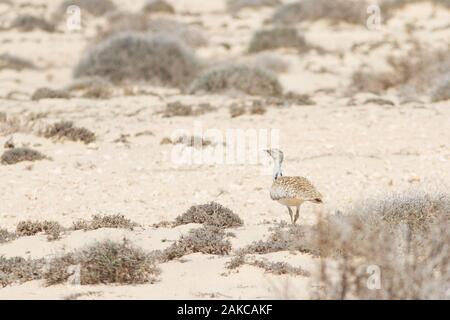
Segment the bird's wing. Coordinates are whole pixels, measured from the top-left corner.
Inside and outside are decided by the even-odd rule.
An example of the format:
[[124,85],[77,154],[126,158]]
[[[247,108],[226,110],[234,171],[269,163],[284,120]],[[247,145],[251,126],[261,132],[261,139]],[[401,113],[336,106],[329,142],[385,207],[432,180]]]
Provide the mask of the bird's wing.
[[274,200],[277,200],[285,198],[289,198],[305,200],[321,200],[322,196],[316,189],[309,180],[303,177],[294,176],[296,177],[283,176],[274,181],[270,191],[271,198]]

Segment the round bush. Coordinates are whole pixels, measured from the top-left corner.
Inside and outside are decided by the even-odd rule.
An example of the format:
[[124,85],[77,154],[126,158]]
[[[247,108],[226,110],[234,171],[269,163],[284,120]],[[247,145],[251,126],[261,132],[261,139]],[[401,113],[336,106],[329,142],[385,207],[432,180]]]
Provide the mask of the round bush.
[[152,36],[132,33],[127,33],[114,36],[101,42],[86,53],[74,70],[74,77],[77,78],[89,76],[98,76],[106,78],[112,82],[117,83],[124,81],[143,81],[158,85],[178,87],[183,86],[191,81],[195,76],[199,69],[200,65],[192,50],[176,38],[165,35],[156,35]]

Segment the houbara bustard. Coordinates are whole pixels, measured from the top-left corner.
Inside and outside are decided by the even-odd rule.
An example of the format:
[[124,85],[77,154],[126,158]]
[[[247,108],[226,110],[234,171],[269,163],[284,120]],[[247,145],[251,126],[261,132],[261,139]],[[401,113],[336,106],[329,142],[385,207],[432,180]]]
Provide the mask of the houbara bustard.
[[[322,196],[315,188],[310,181],[303,177],[297,176],[283,176],[282,174],[281,167],[284,156],[282,151],[278,149],[267,149],[265,150],[272,158],[274,163],[273,174],[273,183],[270,190],[271,199],[277,201],[281,204],[287,206],[292,224],[295,224],[299,217],[299,212],[301,204],[306,201],[310,201],[316,203],[322,203]],[[294,217],[291,207],[296,207],[296,212]]]

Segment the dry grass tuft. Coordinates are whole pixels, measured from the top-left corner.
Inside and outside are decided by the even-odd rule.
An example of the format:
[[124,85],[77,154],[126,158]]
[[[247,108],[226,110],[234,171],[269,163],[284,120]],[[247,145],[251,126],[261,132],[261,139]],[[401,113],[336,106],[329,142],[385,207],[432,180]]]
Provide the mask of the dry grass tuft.
[[67,139],[71,141],[81,141],[87,144],[94,142],[96,138],[94,133],[87,129],[82,127],[75,127],[72,122],[65,121],[61,121],[51,125],[47,127],[43,134],[45,138]]
[[4,165],[10,165],[25,161],[37,161],[45,159],[50,159],[38,151],[25,147],[19,148],[9,149],[4,152],[0,159],[0,162]]
[[139,225],[138,224],[124,217],[124,215],[118,214],[113,215],[93,215],[91,221],[84,220],[80,220],[73,223],[73,230],[84,230],[86,231],[90,230],[94,230],[102,228],[113,228],[128,229],[132,230]]
[[25,69],[35,69],[35,65],[30,61],[26,59],[13,55],[6,53],[4,53],[0,55],[0,70],[5,69],[10,69],[19,71]]
[[[424,94],[431,96],[431,100],[438,101],[445,98],[445,85],[447,79],[450,72],[450,60],[448,55],[448,51],[431,51],[414,42],[414,46],[406,55],[398,56],[391,55],[387,59],[389,70],[378,72],[367,70],[358,70],[352,75],[351,91],[358,92],[370,92],[378,94],[382,93],[388,89],[393,88],[397,89],[402,94],[409,98],[417,98],[419,95]],[[443,89],[444,93],[442,96],[441,85]]]
[[29,281],[39,279],[42,277],[42,269],[44,265],[44,260],[37,260],[25,259],[21,257],[17,257],[7,258],[0,256],[0,286],[5,287],[12,284],[18,284]]
[[281,96],[283,89],[277,78],[277,76],[269,71],[260,68],[237,64],[229,64],[211,68],[194,80],[190,87],[189,91],[191,94],[196,93],[220,93],[236,91],[250,95],[263,96]]
[[25,221],[20,221],[16,227],[16,234],[19,236],[30,236],[35,235],[38,233],[43,232],[47,235],[47,239],[51,241],[51,240],[55,240],[59,239],[62,232],[63,228],[58,222],[52,221],[48,221],[46,220],[41,222],[39,221],[34,221],[29,220]]
[[361,24],[361,26],[365,26],[365,22],[367,18],[366,13],[368,5],[365,1],[333,0],[335,1],[323,0],[304,0],[283,5],[276,10],[272,19],[274,23],[287,25],[294,24],[306,21],[314,21],[322,19],[326,19],[332,23],[336,23],[343,22],[355,24]]
[[239,216],[229,209],[215,202],[211,202],[206,204],[191,206],[186,212],[179,216],[175,220],[175,225],[180,225],[192,223],[196,223],[218,227],[223,228],[238,227],[243,225],[243,221]]
[[80,274],[80,285],[117,283],[124,284],[138,284],[156,281],[154,277],[160,273],[152,256],[141,249],[134,246],[125,240],[121,243],[116,243],[108,240],[90,245],[82,249],[57,257],[50,261],[47,269],[43,275],[47,285],[51,285],[66,282],[73,273],[73,266],[79,266]]
[[258,31],[254,34],[249,45],[248,52],[253,53],[268,50],[272,50],[282,48],[292,48],[296,49],[300,52],[304,52],[308,50],[308,47],[303,36],[299,35],[295,28],[278,27],[271,29],[266,29]]
[[31,97],[31,100],[36,101],[43,99],[70,99],[71,97],[70,93],[64,90],[54,89],[43,87],[44,88],[39,88],[35,91]]
[[263,7],[275,7],[281,4],[280,0],[227,0],[227,10],[232,13],[236,13],[243,9],[257,9]]
[[195,108],[191,105],[184,104],[179,101],[175,101],[167,104],[165,109],[162,113],[163,117],[187,116],[198,116],[214,110],[215,108],[210,105],[211,104],[205,103],[201,103]]
[[109,0],[64,0],[60,6],[60,12],[65,13],[68,7],[74,5],[79,6],[82,12],[87,12],[94,16],[101,16],[113,11],[116,10],[116,6],[113,1]]
[[146,13],[163,13],[174,14],[175,10],[173,6],[169,3],[163,0],[147,0],[142,10]]
[[28,32],[32,31],[36,29],[42,30],[48,32],[55,32],[55,26],[43,18],[30,15],[20,15],[14,19],[11,24],[11,28],[17,29],[22,32]]
[[177,137],[174,140],[168,137],[164,137],[160,142],[161,145],[170,144],[183,144],[189,147],[199,148],[209,146],[213,144],[212,141],[206,138],[198,136],[191,136],[184,135]]
[[174,37],[190,46],[195,48],[205,46],[208,42],[201,29],[195,26],[190,25],[171,19],[164,17],[149,18],[145,13],[127,13],[119,12],[109,17],[109,23],[106,29],[99,33],[96,40],[103,40],[123,32],[149,34],[162,34],[167,36]]
[[127,81],[143,81],[158,85],[177,87],[182,87],[192,80],[199,70],[200,65],[192,50],[177,39],[164,35],[157,35],[151,36],[139,34],[128,33],[115,36],[100,43],[87,52],[76,67],[74,71],[74,78],[94,76],[98,76],[103,77],[115,83]]
[[283,262],[272,262],[265,259],[248,259],[246,255],[242,253],[240,253],[234,257],[226,263],[226,268],[230,270],[236,270],[244,265],[248,265],[263,269],[266,273],[270,273],[278,275],[295,275],[309,277],[311,274],[300,267],[294,267],[287,263]]
[[168,261],[179,258],[185,255],[200,252],[199,253],[221,255],[228,254],[231,250],[231,243],[225,239],[226,235],[223,229],[213,226],[204,226],[201,228],[190,230],[187,235],[182,237],[174,243],[162,253],[163,261]]

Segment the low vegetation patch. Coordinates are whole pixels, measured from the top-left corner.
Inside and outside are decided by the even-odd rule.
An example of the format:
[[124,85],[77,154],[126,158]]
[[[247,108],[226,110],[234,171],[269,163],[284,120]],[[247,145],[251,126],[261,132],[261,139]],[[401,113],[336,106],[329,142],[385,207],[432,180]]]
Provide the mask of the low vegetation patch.
[[44,265],[44,261],[40,259],[38,260],[27,259],[20,257],[5,258],[4,256],[0,256],[0,286],[5,287],[12,284],[18,284],[29,281],[39,279],[42,277],[42,270]]
[[224,255],[229,253],[231,250],[231,243],[226,238],[226,234],[224,230],[218,227],[212,226],[204,226],[201,228],[190,230],[187,235],[182,237],[161,253],[164,261],[168,261],[182,257],[182,256],[200,252],[206,254]]
[[128,229],[132,230],[139,225],[138,224],[124,217],[124,215],[118,214],[113,215],[93,215],[91,220],[80,220],[73,223],[73,230],[94,230],[102,228],[113,228]]
[[281,85],[278,80],[277,76],[271,72],[260,68],[237,64],[228,64],[226,65],[211,68],[194,80],[189,89],[189,93],[223,93],[236,91],[250,95],[263,96],[281,96],[283,90]]
[[[431,194],[412,192],[394,194],[385,199],[361,201],[354,209],[344,215],[330,215],[319,224],[318,237],[319,249],[323,257],[333,257],[321,259],[321,273],[317,276],[322,288],[317,293],[317,297],[323,299],[435,299],[446,299],[448,292],[448,282],[450,278],[450,262],[448,258],[450,247],[450,236],[448,232],[450,220],[450,196],[443,194]],[[381,271],[380,290],[370,290],[367,285],[369,270],[376,273],[376,268]]]
[[398,90],[401,95],[407,98],[417,98],[422,95],[430,96],[430,100],[435,101],[446,100],[446,84],[448,80],[450,72],[450,62],[448,50],[436,51],[430,51],[414,41],[413,48],[405,55],[395,56],[391,55],[387,57],[388,68],[383,71],[375,71],[364,69],[356,71],[352,76],[350,91],[357,92],[369,92],[377,94],[382,94],[387,90],[392,88]]
[[26,59],[13,55],[6,53],[4,53],[0,55],[0,70],[5,69],[10,69],[19,71],[25,69],[35,69],[35,65],[30,61]]
[[243,221],[239,216],[229,209],[215,202],[211,202],[206,204],[191,206],[186,212],[179,216],[175,220],[175,225],[180,225],[192,223],[196,223],[218,227],[223,228],[238,227],[243,225]]
[[196,116],[204,114],[211,111],[215,109],[210,104],[206,103],[202,103],[195,107],[192,105],[185,104],[179,101],[175,101],[177,102],[168,103],[165,109],[162,113],[164,117],[187,116]]
[[255,33],[250,43],[248,50],[251,53],[282,48],[292,48],[296,49],[301,52],[304,52],[308,50],[308,47],[303,36],[299,35],[295,28],[277,27],[278,28],[260,30]]
[[183,86],[190,82],[199,70],[200,65],[192,50],[177,39],[166,35],[156,35],[152,36],[140,34],[127,33],[114,36],[98,44],[86,53],[76,67],[74,71],[74,78],[94,76],[99,76],[108,79],[113,82],[117,83],[125,81],[143,81],[158,85],[178,87]]
[[162,34],[167,36],[174,37],[191,47],[195,48],[204,46],[208,43],[202,31],[198,27],[186,24],[170,18],[162,17],[155,17],[149,18],[147,14],[143,13],[129,13],[119,12],[110,16],[108,27],[97,35],[97,40],[103,40],[110,37],[124,32],[133,33]]
[[12,21],[11,27],[18,30],[22,32],[28,32],[32,31],[36,29],[41,30],[48,32],[55,32],[55,26],[43,18],[30,15],[20,15]]
[[183,144],[189,147],[200,148],[200,147],[204,147],[212,145],[212,141],[206,138],[198,136],[189,136],[183,135],[173,139],[166,137],[163,138],[160,143],[161,145],[170,144]]
[[19,222],[16,228],[16,234],[19,236],[30,236],[35,235],[43,231],[47,236],[48,240],[55,240],[59,239],[62,232],[63,228],[58,222],[52,221],[34,221],[29,220],[25,221]]
[[364,1],[359,1],[337,0],[332,1],[326,0],[304,0],[291,3],[284,4],[275,11],[272,19],[274,23],[278,24],[287,25],[294,24],[306,21],[314,21],[322,19],[325,19],[333,23],[344,22],[354,24],[360,24],[364,27],[367,16],[366,10],[369,4]]
[[281,4],[280,0],[227,0],[227,3],[226,1],[228,11],[232,13],[236,13],[243,9],[256,9],[264,7],[275,7]]
[[79,281],[81,285],[118,283],[121,284],[138,284],[156,281],[155,277],[159,274],[159,270],[156,265],[154,257],[139,248],[134,246],[125,240],[119,243],[108,241],[98,242],[75,251],[55,258],[51,260],[43,276],[46,281],[47,285],[59,284],[67,281],[74,271],[74,267],[79,267],[80,275]]
[[6,150],[0,158],[0,162],[4,165],[10,165],[25,161],[37,161],[45,159],[50,159],[38,151],[25,147],[15,148]]
[[72,141],[81,141],[88,144],[96,140],[95,134],[89,130],[85,128],[81,127],[75,127],[72,122],[65,121],[61,121],[51,125],[47,127],[43,134],[45,138],[66,139]]
[[5,243],[13,240],[17,237],[16,236],[14,233],[10,233],[7,229],[0,228],[0,244],[3,243]]
[[31,97],[31,100],[36,101],[43,99],[70,99],[71,97],[70,93],[64,90],[54,89],[44,87],[36,90]]
[[147,0],[142,10],[146,13],[163,13],[174,14],[175,10],[173,6],[167,2],[163,0]]

